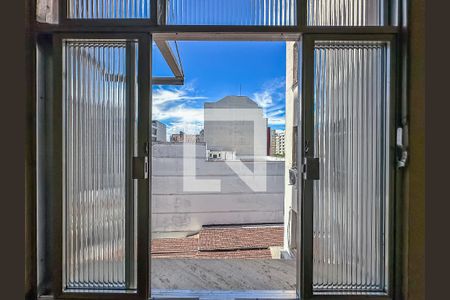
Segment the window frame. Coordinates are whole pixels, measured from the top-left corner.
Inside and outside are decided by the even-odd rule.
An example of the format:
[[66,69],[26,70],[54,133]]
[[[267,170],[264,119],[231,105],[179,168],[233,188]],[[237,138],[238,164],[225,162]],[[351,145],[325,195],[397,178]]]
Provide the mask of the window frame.
[[[391,76],[396,80],[395,85],[401,85],[393,93],[391,104],[395,102],[395,107],[392,111],[395,115],[395,121],[391,122],[391,126],[400,126],[400,113],[406,110],[405,103],[399,103],[405,92],[404,87],[407,83],[404,79],[407,75],[407,59],[400,59],[400,49],[407,54],[407,30],[402,27],[406,17],[408,0],[398,0],[398,22],[392,24],[393,14],[390,10],[385,18],[390,19],[386,26],[353,27],[315,26],[306,26],[306,10],[307,0],[297,0],[297,26],[274,27],[252,26],[203,26],[165,25],[164,15],[160,21],[158,14],[160,8],[156,0],[151,1],[151,19],[105,19],[99,20],[67,19],[66,0],[59,0],[59,24],[43,24],[36,21],[36,0],[31,0],[28,10],[29,31],[27,35],[27,43],[31,46],[27,58],[27,63],[31,71],[26,79],[30,87],[29,99],[27,99],[27,108],[32,118],[27,134],[27,143],[31,146],[27,155],[27,188],[26,202],[30,210],[27,213],[27,250],[31,257],[30,276],[27,285],[32,287],[27,294],[27,299],[38,299],[36,278],[37,268],[36,245],[37,241],[36,224],[36,180],[37,176],[36,165],[36,124],[34,124],[36,115],[36,74],[35,57],[37,40],[43,37],[66,38],[100,38],[115,37],[126,38],[139,37],[140,57],[142,40],[150,39],[153,34],[169,39],[190,40],[202,39],[237,40],[288,40],[297,41],[301,37],[306,40],[316,37],[323,38],[327,36],[361,38],[372,39],[377,36],[389,37],[396,45],[395,51],[391,51],[391,56],[397,60],[391,59]],[[394,237],[391,241],[390,253],[391,257],[389,274],[391,279],[390,299],[398,296],[401,285],[401,234],[398,229],[401,225],[401,212],[402,200],[400,190],[402,170],[394,169],[395,178],[391,177],[391,187],[394,187],[392,180],[396,180],[395,185],[395,196],[391,190],[392,208],[390,218],[396,218],[391,230],[396,229]],[[148,254],[144,264],[148,264],[145,273],[141,277],[147,278],[145,283],[138,281],[139,298],[123,294],[115,294],[114,299],[148,299],[150,292],[150,260]],[[102,295],[95,293],[95,298],[88,294],[71,295],[58,290],[60,285],[54,285],[55,299],[107,299],[114,294]],[[54,50],[56,61],[63,54]],[[151,58],[147,58],[143,61],[151,67]],[[151,84],[150,74],[142,74],[150,79],[144,85]],[[305,278],[303,268],[299,275],[304,282]],[[345,299],[347,296],[334,296],[333,299]],[[355,299],[367,299],[367,296],[355,296]],[[149,231],[149,226],[144,230],[142,223],[139,228],[143,231]],[[308,295],[308,291],[302,291],[302,298]],[[53,49],[58,49],[61,44],[55,43]],[[55,92],[59,93],[59,87],[55,85]],[[304,74],[299,80],[303,81],[306,76]],[[146,220],[150,222],[151,213]],[[299,287],[304,289],[305,283]],[[56,281],[62,282],[57,276]],[[53,208],[59,209],[57,204]],[[394,152],[391,158],[395,158]],[[395,143],[390,146],[395,147]]]

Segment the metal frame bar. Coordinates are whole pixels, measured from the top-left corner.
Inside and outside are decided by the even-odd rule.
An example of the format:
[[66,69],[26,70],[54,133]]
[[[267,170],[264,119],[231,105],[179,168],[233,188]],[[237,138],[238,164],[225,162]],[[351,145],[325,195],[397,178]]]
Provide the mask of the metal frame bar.
[[[398,108],[397,85],[397,36],[392,34],[359,35],[349,34],[313,34],[303,36],[303,71],[302,82],[303,86],[302,99],[302,117],[304,124],[302,138],[302,146],[308,141],[308,151],[303,150],[303,157],[314,157],[314,137],[313,133],[314,123],[314,99],[313,95],[314,85],[314,43],[318,40],[328,40],[343,41],[347,40],[366,41],[385,41],[389,43],[389,84],[388,88],[389,104],[389,139],[390,145],[389,150],[390,166],[389,170],[388,211],[388,220],[389,226],[387,234],[389,245],[387,251],[389,258],[387,271],[388,275],[388,292],[380,298],[391,299],[395,293],[394,288],[395,277],[394,267],[396,263],[394,253],[394,246],[398,237],[395,234],[395,210],[396,204],[395,185],[396,179],[395,135],[397,126],[399,121],[396,112]],[[375,295],[315,295],[313,291],[313,227],[313,180],[303,180],[302,207],[301,261],[303,265],[301,275],[301,283],[302,299],[336,299],[343,298],[366,299]]]
[[172,50],[169,45],[167,40],[158,39],[154,39],[156,45],[159,49],[164,59],[174,75],[174,77],[157,77],[153,78],[153,84],[184,85],[184,76],[182,68],[180,64],[177,60]]
[[136,25],[112,24],[90,25],[91,22],[83,20],[82,22],[71,22],[67,24],[63,23],[59,24],[50,24],[36,23],[34,27],[35,31],[43,33],[74,32],[139,32],[172,34],[176,35],[180,35],[188,33],[207,34],[223,34],[225,33],[238,35],[243,34],[264,34],[269,35],[273,34],[284,35],[308,33],[351,33],[360,34],[383,33],[399,33],[399,26],[366,26],[362,27],[354,26],[343,27],[335,26],[245,26],[231,26],[213,25],[209,26],[197,25]]
[[137,245],[137,288],[135,292],[131,291],[124,292],[106,291],[95,292],[91,291],[65,291],[63,285],[63,201],[64,197],[63,184],[63,103],[63,39],[108,39],[137,40],[139,45],[138,86],[138,143],[137,156],[144,156],[152,155],[148,152],[151,109],[149,104],[151,100],[151,91],[150,87],[151,81],[151,67],[150,62],[151,58],[151,36],[146,34],[59,34],[54,36],[55,58],[54,63],[54,81],[55,97],[53,105],[53,120],[55,125],[53,131],[54,139],[53,148],[61,151],[54,151],[54,166],[53,189],[54,195],[52,211],[55,217],[55,229],[53,263],[53,290],[55,299],[103,299],[142,300],[148,298],[149,282],[148,277],[149,263],[149,254],[148,250],[149,240],[150,209],[148,200],[150,193],[150,179],[142,179],[138,181],[137,197],[138,201],[137,226],[137,234],[138,238]]
[[152,80],[152,85],[184,85],[184,78],[168,77],[153,77]]
[[179,63],[176,59],[174,54],[168,43],[168,41],[164,40],[154,39],[155,42],[166,62],[173,73],[175,77],[183,77],[184,75],[181,67]]

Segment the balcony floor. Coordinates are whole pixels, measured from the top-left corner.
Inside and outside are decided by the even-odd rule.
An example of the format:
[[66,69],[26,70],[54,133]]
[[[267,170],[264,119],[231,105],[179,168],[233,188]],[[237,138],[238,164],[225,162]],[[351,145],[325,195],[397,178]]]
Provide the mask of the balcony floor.
[[273,259],[160,259],[152,259],[151,270],[151,281],[152,289],[163,290],[228,290],[295,290],[296,272],[295,260]]

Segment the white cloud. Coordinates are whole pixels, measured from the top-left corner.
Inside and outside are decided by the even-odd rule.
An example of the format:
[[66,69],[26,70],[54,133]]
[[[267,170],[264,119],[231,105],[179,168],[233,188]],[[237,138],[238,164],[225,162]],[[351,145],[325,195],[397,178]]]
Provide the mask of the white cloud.
[[169,120],[170,123],[167,129],[167,134],[169,135],[183,131],[186,133],[198,133],[203,127],[203,107],[197,108],[189,107],[189,103],[193,103],[199,100],[207,99],[207,97],[200,96],[196,96],[192,83],[181,87],[169,88],[159,87],[153,90],[153,105],[152,109],[153,119],[163,122]]
[[[197,95],[196,91],[192,82],[182,87],[167,87],[159,86],[153,90],[153,119],[164,122],[168,125],[167,132],[168,135],[182,131],[188,134],[194,134],[199,132],[203,127],[204,116],[203,113],[203,105],[196,105],[197,107],[192,106],[200,100],[205,100],[209,98]],[[252,97],[264,110],[265,117],[268,118],[268,122],[269,126],[285,125],[285,89],[285,78],[276,78],[263,85],[262,90],[253,93]]]
[[281,77],[272,80],[263,85],[263,90],[253,93],[253,99],[264,109],[265,117],[268,118],[268,122],[269,126],[280,125],[284,125],[285,123],[285,78]]
[[194,89],[192,83],[189,83],[184,86],[180,87],[170,88],[165,88],[161,86],[153,90],[153,105],[155,106],[162,105],[168,103],[172,103],[182,101],[189,101],[196,100],[207,99],[206,97],[190,95],[194,92]]

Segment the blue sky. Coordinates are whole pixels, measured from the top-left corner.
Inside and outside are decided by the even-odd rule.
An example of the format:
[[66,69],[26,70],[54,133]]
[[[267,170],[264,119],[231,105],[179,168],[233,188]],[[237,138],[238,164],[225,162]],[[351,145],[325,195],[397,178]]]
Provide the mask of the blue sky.
[[[185,75],[185,86],[153,86],[153,119],[159,120],[168,126],[168,135],[182,130],[188,133],[198,133],[203,127],[203,102],[215,102],[228,95],[239,95],[241,86],[241,95],[249,97],[258,103],[264,110],[266,116],[269,120],[269,126],[275,129],[284,129],[285,107],[285,42],[177,42]],[[173,76],[156,47],[154,45],[153,60],[153,76]]]

